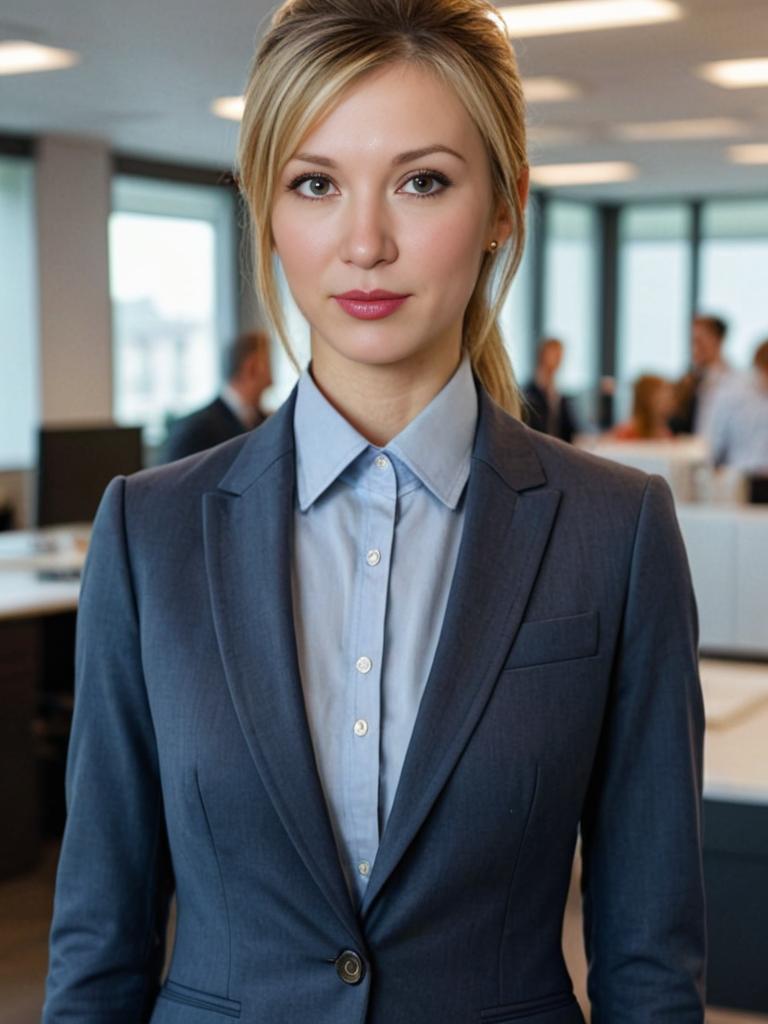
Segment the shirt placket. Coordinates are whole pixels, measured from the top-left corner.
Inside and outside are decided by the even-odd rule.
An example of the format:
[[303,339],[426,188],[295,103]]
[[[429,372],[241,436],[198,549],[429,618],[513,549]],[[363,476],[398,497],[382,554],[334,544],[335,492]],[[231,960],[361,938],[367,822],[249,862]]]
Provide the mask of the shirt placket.
[[358,485],[363,491],[365,513],[357,553],[357,606],[350,651],[347,696],[348,719],[346,733],[347,756],[345,762],[346,819],[349,831],[348,850],[351,862],[347,867],[360,900],[363,896],[379,843],[378,813],[381,734],[381,699],[384,634],[389,588],[389,579],[397,506],[397,477],[393,462],[385,452],[369,452]]

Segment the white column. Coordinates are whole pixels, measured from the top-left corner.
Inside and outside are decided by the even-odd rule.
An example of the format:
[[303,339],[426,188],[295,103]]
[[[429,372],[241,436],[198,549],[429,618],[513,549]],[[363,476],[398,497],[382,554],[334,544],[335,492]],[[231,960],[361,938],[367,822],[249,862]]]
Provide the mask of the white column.
[[37,209],[38,239],[41,420],[45,424],[110,422],[112,414],[112,336],[108,257],[108,226],[112,165],[107,142],[99,140],[58,136],[40,137],[37,149]]

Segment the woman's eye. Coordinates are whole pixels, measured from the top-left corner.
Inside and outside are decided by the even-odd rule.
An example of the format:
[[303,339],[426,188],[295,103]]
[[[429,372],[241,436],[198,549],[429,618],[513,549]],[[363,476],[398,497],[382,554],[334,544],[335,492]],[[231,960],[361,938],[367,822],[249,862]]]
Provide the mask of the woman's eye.
[[332,184],[329,179],[321,176],[314,175],[298,179],[291,184],[290,188],[306,198],[315,199],[321,199],[331,194]]
[[412,177],[406,182],[406,186],[413,186],[413,191],[408,193],[422,196],[429,196],[437,194],[450,184],[442,175],[421,173]]

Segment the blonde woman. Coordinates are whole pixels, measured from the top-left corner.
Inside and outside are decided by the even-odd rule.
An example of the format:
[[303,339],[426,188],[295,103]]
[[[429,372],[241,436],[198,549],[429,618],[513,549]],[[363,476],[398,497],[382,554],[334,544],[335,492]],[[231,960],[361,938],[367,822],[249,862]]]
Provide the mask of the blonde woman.
[[[57,887],[45,1024],[211,1024],[233,1018],[248,1024],[576,1024],[583,1021],[561,953],[561,924],[577,834],[580,826],[593,1022],[701,1022],[703,925],[699,832],[702,721],[693,597],[669,490],[660,480],[579,453],[520,424],[517,391],[495,319],[521,254],[527,181],[523,98],[513,52],[493,7],[481,0],[294,0],[279,9],[256,54],[246,98],[238,164],[254,227],[258,289],[272,326],[288,345],[277,297],[277,262],[311,328],[311,361],[287,403],[258,431],[172,465],[112,482],[101,504],[83,584],[75,720],[68,773],[69,815]],[[171,964],[162,976],[168,900],[175,890],[178,914]]]

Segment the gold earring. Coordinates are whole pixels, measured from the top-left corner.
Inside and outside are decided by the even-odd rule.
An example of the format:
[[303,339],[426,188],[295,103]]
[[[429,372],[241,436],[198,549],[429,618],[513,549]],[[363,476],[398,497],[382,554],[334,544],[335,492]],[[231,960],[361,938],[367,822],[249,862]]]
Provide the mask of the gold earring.
[[490,251],[491,253],[495,253],[498,248],[498,243],[495,239],[490,242]]

